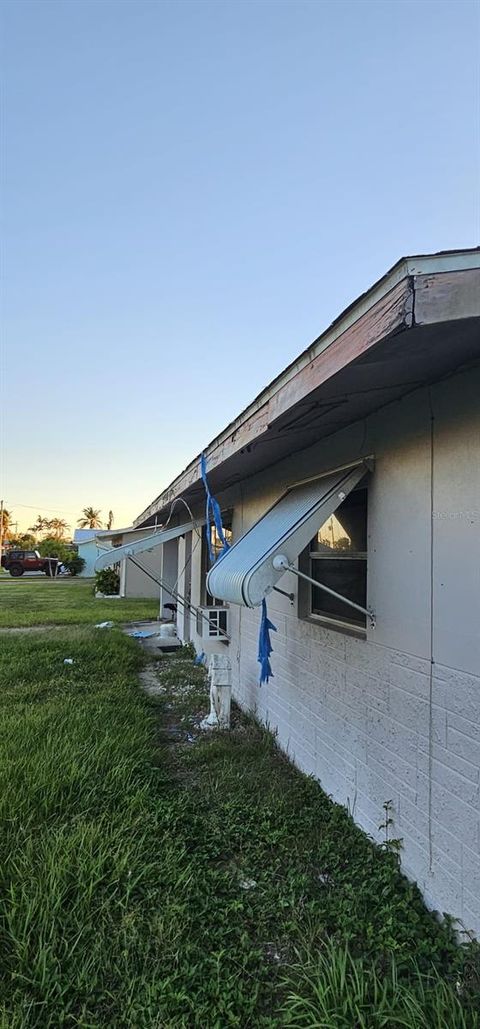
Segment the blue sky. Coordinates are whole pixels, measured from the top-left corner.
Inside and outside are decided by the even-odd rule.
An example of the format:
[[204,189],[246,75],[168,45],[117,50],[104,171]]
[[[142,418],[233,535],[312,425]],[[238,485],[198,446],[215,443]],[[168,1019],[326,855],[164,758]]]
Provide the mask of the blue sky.
[[475,245],[478,241],[479,128],[478,6],[464,0],[437,2],[185,2],[24,0],[3,5],[3,222],[4,226],[2,455],[4,500],[23,528],[48,509],[74,524],[84,504],[115,511],[116,525],[128,524],[174,475],[351,301],[404,254]]

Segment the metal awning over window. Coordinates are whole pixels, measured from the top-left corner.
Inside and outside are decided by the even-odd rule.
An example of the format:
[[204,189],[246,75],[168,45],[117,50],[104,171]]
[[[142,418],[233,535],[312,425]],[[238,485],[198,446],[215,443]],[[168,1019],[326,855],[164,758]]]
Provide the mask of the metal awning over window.
[[[292,564],[309,543],[323,523],[331,516],[366,473],[370,465],[363,461],[358,465],[344,469],[291,488],[266,512],[258,522],[221,557],[208,573],[207,588],[211,595],[228,602],[254,607],[260,604],[264,596],[270,592],[284,573],[288,564]],[[286,565],[280,567],[273,561],[281,555],[288,560]]]
[[112,547],[100,555],[95,562],[95,571],[99,571],[105,568],[113,565],[125,558],[132,557],[143,552],[152,550],[152,549],[179,537],[202,525],[202,521],[196,523],[190,522],[179,526],[156,532],[151,535],[124,545],[117,547]]

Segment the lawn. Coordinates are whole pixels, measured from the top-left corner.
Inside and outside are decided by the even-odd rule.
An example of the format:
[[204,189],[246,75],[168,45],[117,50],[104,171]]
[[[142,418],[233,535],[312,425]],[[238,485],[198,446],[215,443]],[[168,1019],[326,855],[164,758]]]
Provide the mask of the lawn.
[[[331,803],[315,782],[297,772],[277,749],[273,737],[235,710],[232,733],[203,735],[196,726],[207,705],[206,675],[185,650],[178,656],[160,659],[155,674],[160,693],[148,699],[138,688],[138,675],[145,660],[139,646],[116,629],[102,632],[82,623],[42,634],[0,634],[0,1029],[108,1029],[237,1029],[287,1027],[302,1029],[476,1029],[479,1024],[473,1005],[478,998],[478,949],[456,947],[449,923],[441,925],[426,910],[417,891],[398,871],[395,849],[377,849],[355,826],[345,810]],[[88,621],[81,605],[82,590],[77,593],[77,622]],[[31,592],[44,594],[53,584],[38,583]]]
[[0,627],[28,627],[34,625],[58,625],[91,624],[105,620],[125,621],[157,618],[160,604],[156,600],[128,599],[110,600],[96,599],[93,594],[93,580],[66,577],[54,580],[43,578],[23,578],[17,579],[1,576],[0,581]]

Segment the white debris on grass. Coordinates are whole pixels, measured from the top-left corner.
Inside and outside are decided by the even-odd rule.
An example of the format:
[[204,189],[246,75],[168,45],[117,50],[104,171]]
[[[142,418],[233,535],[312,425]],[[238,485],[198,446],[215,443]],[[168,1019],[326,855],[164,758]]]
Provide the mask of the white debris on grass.
[[279,963],[282,959],[281,954],[275,943],[267,943],[265,946],[266,954],[267,958],[272,962]]
[[65,658],[63,662],[65,666],[66,665],[73,665],[74,663],[74,659],[72,658]]
[[317,873],[317,879],[320,884],[326,886],[333,886],[334,884],[333,880],[328,873]]
[[247,891],[253,889],[257,888],[257,881],[253,879],[246,878],[239,880],[239,884],[240,888]]
[[197,690],[198,687],[194,684],[188,683],[178,684],[170,685],[170,692],[173,697],[178,698],[183,698],[188,696]]
[[105,622],[97,623],[94,628],[100,629],[104,629],[111,628],[115,625],[113,621],[103,621]]

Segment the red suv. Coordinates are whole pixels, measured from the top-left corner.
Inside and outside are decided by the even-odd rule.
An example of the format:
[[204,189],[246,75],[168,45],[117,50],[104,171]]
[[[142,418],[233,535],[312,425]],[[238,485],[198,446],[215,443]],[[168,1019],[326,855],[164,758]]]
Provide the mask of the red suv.
[[1,565],[13,577],[21,577],[25,572],[42,571],[48,576],[56,576],[61,563],[59,559],[54,557],[41,557],[38,551],[12,550],[1,556]]

